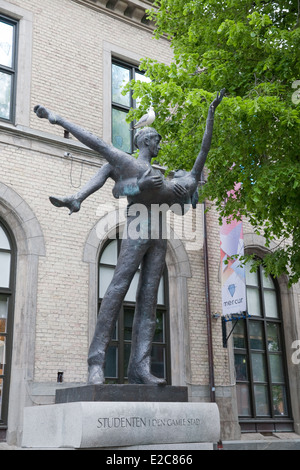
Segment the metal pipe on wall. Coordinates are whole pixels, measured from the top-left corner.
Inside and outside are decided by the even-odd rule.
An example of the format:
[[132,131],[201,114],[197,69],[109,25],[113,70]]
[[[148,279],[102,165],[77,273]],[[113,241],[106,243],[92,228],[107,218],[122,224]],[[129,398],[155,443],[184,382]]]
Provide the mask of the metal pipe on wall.
[[208,251],[207,230],[206,207],[206,203],[204,200],[203,207],[203,228],[204,240],[203,244],[204,260],[205,289],[206,309],[207,332],[208,348],[209,379],[210,397],[210,402],[215,402],[215,384],[214,371],[213,348],[212,333],[211,310],[210,289],[209,276]]

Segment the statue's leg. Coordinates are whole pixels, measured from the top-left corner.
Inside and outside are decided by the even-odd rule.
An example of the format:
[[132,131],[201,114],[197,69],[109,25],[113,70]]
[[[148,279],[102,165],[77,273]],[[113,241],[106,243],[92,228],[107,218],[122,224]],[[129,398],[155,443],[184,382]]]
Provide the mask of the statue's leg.
[[117,167],[121,172],[125,171],[127,176],[131,176],[135,177],[138,169],[136,159],[129,155],[104,142],[104,141],[95,135],[81,127],[54,113],[41,105],[34,106],[34,111],[39,118],[48,119],[51,124],[55,124],[60,126],[69,132],[82,143],[91,149],[101,154],[113,167]]
[[103,186],[109,176],[111,176],[111,172],[112,168],[109,164],[104,164],[100,169],[76,194],[70,196],[62,197],[56,197],[52,196],[49,198],[52,204],[57,207],[68,207],[70,216],[73,212],[77,212],[80,210],[81,204],[84,200],[92,194]]
[[77,199],[75,195],[70,195],[72,196],[62,197],[58,197],[50,196],[49,198],[51,203],[56,207],[65,207],[69,209],[69,214],[70,216],[73,212],[77,212],[80,210],[81,202],[81,201]]
[[102,301],[94,335],[89,351],[88,359],[89,371],[89,383],[104,383],[105,378],[104,373],[106,352],[122,305],[123,300],[127,292],[133,277],[136,272],[146,250],[148,245],[145,242],[139,243],[135,240],[125,239],[122,242],[120,253],[113,278]]
[[42,105],[38,105],[34,107],[34,111],[38,117],[44,119],[48,119],[51,124],[56,124],[57,122],[57,116],[52,112],[43,106]]
[[164,269],[167,241],[165,240],[151,240],[151,246],[144,257],[141,270],[132,334],[131,354],[128,369],[128,377],[129,383],[138,383],[158,385],[165,385],[166,381],[151,374],[151,357],[152,343],[156,326],[156,316],[157,296],[160,280]]

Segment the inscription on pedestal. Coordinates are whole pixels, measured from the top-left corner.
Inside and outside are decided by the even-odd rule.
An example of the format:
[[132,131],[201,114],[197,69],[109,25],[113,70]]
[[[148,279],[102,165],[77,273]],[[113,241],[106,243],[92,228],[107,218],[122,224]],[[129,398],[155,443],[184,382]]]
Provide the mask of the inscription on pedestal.
[[220,427],[219,413],[217,405],[213,403],[200,403],[124,402],[76,402],[62,404],[39,406],[25,408],[24,413],[23,447],[29,447],[60,448],[64,447],[81,448],[99,448],[171,443],[194,443],[207,442],[211,443],[219,441]]
[[182,426],[200,426],[202,421],[198,418],[144,418],[134,416],[136,417],[126,417],[98,418],[98,422],[97,429],[128,428],[135,428],[158,427],[164,427],[166,428]]

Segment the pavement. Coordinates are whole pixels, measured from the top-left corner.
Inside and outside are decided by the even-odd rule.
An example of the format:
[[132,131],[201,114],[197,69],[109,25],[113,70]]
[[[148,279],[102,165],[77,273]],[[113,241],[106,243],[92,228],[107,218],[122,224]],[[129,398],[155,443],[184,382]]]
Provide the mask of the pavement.
[[222,442],[222,450],[300,450],[300,435],[295,433],[290,433],[284,432],[282,433],[270,433],[266,434],[256,433],[243,433],[241,436],[241,440],[231,441],[226,441]]
[[[246,433],[242,435],[240,440],[232,441],[223,441],[220,449],[217,449],[217,445],[213,445],[215,450],[287,450],[300,450],[300,435],[295,433],[271,433],[267,435],[258,433]],[[26,449],[13,445],[9,445],[5,442],[0,442],[0,451],[5,450],[32,450],[30,449]],[[34,450],[73,450],[71,449],[31,449]],[[180,446],[180,450],[184,450],[182,443]],[[190,444],[188,450],[192,450]],[[142,451],[142,448],[138,449]]]

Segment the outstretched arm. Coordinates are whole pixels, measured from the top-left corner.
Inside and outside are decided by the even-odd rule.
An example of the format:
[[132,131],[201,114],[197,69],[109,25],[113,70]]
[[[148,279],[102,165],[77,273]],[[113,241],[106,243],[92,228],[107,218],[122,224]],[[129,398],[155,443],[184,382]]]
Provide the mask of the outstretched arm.
[[103,140],[89,132],[79,126],[72,123],[58,115],[55,114],[43,106],[39,105],[34,107],[34,111],[39,118],[47,118],[51,124],[56,124],[68,131],[82,143],[91,149],[99,153],[113,166],[117,166],[121,168],[125,165],[135,164],[135,159],[129,155],[104,142]]
[[213,134],[214,116],[215,110],[222,100],[225,93],[225,89],[222,89],[215,99],[210,105],[207,119],[206,124],[205,132],[203,137],[201,149],[198,155],[192,170],[192,175],[196,178],[197,182],[200,181],[201,174],[209,151],[211,145],[212,135]]

